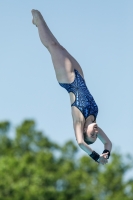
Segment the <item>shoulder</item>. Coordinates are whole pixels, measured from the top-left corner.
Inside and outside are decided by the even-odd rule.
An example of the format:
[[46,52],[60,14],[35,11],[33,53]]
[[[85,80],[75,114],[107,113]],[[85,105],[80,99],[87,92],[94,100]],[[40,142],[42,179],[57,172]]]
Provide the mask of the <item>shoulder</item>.
[[[85,121],[84,116],[83,115],[79,109],[75,106],[73,106],[71,107],[72,113],[73,123],[83,123],[84,125]],[[72,103],[73,103],[73,102],[72,101]]]
[[74,120],[73,123],[74,128],[79,127],[81,127],[83,130],[84,125],[83,121],[78,120],[80,121],[76,120]]

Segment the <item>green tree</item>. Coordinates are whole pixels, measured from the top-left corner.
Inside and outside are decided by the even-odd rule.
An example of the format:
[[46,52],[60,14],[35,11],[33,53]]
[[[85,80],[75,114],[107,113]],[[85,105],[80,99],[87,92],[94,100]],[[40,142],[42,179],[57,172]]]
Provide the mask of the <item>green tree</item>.
[[71,141],[66,142],[65,144],[61,146],[49,140],[43,132],[36,130],[36,125],[34,120],[26,120],[16,128],[13,140],[8,135],[11,126],[9,122],[1,122],[0,125],[0,193],[0,200],[48,200],[96,200],[133,200],[133,177],[129,180],[125,181],[124,178],[127,172],[133,168],[131,155],[125,157],[118,153],[112,153],[109,165],[101,166],[96,163],[87,156],[86,155],[81,157],[78,156],[78,147]]

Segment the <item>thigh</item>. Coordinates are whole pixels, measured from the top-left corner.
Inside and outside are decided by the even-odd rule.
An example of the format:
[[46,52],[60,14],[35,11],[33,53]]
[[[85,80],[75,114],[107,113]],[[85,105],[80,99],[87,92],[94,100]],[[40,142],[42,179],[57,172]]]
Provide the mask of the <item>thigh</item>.
[[81,68],[79,64],[68,52],[65,48],[58,44],[53,44],[49,47],[49,51],[51,55],[52,59],[52,60],[58,81],[63,82],[63,81],[67,82],[71,82],[71,79],[73,79],[74,73],[74,69],[78,70],[81,75],[83,76],[83,73]]

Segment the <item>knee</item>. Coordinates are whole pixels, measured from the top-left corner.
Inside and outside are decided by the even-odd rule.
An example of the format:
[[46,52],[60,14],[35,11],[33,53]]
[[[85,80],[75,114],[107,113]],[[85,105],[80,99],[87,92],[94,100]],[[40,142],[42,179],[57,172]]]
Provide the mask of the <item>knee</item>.
[[56,50],[60,51],[64,51],[66,49],[57,42],[51,42],[48,47],[47,47],[50,52],[52,52]]
[[64,50],[62,49],[64,49],[63,46],[62,46],[57,42],[54,41],[49,44],[49,48],[56,48]]

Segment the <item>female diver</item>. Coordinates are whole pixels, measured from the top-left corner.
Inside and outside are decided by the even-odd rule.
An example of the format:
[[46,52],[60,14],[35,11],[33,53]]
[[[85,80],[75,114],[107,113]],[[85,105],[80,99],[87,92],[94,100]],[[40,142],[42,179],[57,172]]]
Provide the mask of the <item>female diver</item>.
[[[48,27],[42,16],[40,12],[36,10],[32,10],[33,19],[32,21],[34,25],[38,28],[40,39],[43,44],[48,50],[51,55],[52,60],[57,80],[61,86],[67,90],[70,96],[72,116],[73,120],[73,125],[77,142],[81,149],[82,149],[93,159],[97,162],[103,165],[107,163],[109,158],[112,147],[112,143],[102,129],[98,126],[96,122],[96,118],[98,113],[98,108],[95,102],[86,85],[82,69],[77,61],[69,54],[65,48],[61,46]],[[91,149],[89,145],[96,141],[97,137],[101,140],[104,145],[104,152],[100,155]]]

